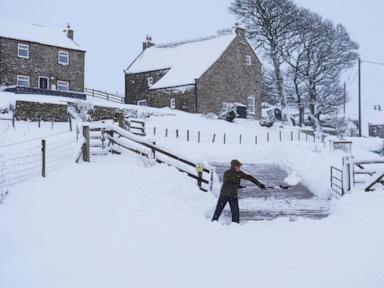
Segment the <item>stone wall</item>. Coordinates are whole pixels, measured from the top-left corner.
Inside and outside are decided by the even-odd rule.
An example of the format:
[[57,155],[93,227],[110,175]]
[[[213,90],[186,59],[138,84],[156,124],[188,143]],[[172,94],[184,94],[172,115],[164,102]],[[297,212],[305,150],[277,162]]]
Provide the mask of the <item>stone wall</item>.
[[[57,80],[69,81],[69,90],[80,92],[84,92],[84,64],[85,52],[61,48],[23,41],[14,40],[0,37],[0,84],[5,86],[16,85],[17,75],[25,75],[30,77],[30,87],[38,87],[38,76],[49,77],[49,88],[53,84],[57,86]],[[17,51],[18,43],[29,44],[29,59],[19,58],[17,55]],[[65,51],[69,51],[69,65],[62,65],[58,63],[58,54],[59,50]]]
[[[243,36],[237,36],[219,60],[213,64],[211,68],[197,81],[198,109],[199,113],[206,113],[210,112],[217,113],[221,108],[223,102],[228,102],[239,103],[247,105],[247,98],[251,96],[255,97],[255,118],[260,119],[261,115],[261,64],[254,52],[252,48]],[[245,65],[245,55],[251,56],[251,65]]]
[[37,121],[40,119],[43,121],[54,121],[63,122],[68,120],[67,105],[63,104],[41,103],[36,102],[20,101],[16,101],[15,116],[16,120],[33,121]]
[[374,125],[370,124],[369,127],[369,136],[373,137],[377,137],[384,138],[384,124],[380,125]]
[[93,109],[88,112],[92,120],[93,121],[97,121],[111,119],[119,118],[123,117],[124,119],[125,112],[124,110],[116,108],[108,107],[95,106]]

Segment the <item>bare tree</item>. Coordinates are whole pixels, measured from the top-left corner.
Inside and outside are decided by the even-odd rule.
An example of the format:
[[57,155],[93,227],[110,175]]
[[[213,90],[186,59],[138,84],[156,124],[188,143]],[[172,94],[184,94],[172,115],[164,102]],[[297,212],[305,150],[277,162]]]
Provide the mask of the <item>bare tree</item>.
[[289,39],[293,30],[290,27],[295,18],[290,15],[296,10],[295,4],[290,0],[234,0],[229,9],[233,13],[245,24],[249,38],[253,40],[257,48],[262,48],[273,64],[278,93],[283,114],[287,105],[287,101],[284,89],[284,82],[282,70],[282,65],[285,59],[281,56],[281,52]]

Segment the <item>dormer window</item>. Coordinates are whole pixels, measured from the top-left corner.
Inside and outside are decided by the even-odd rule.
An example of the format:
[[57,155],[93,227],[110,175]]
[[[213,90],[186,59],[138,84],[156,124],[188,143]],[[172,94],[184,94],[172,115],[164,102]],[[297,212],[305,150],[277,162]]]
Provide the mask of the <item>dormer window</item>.
[[18,46],[18,57],[20,58],[24,58],[28,59],[29,57],[29,45],[25,44],[23,44],[19,43]]
[[153,77],[148,77],[147,80],[148,87],[151,87],[153,84],[153,80],[154,82]]
[[62,65],[69,65],[69,52],[65,51],[59,51],[58,54],[58,63]]
[[252,59],[250,55],[245,55],[245,63],[247,66],[251,66],[252,64]]

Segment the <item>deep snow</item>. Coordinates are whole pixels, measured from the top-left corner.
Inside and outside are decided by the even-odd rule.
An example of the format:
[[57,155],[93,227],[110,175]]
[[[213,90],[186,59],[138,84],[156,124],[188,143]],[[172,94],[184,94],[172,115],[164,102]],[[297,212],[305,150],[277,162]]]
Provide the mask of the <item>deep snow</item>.
[[58,287],[260,287],[384,287],[384,247],[384,234],[382,230],[384,215],[384,193],[357,193],[345,196],[332,216],[321,221],[301,220],[293,222],[283,219],[270,222],[249,222],[244,225],[224,225],[210,222],[209,218],[215,205],[215,198],[198,190],[194,180],[165,165],[157,165],[145,168],[140,157],[130,154],[120,156],[94,157],[92,163],[72,164],[45,179],[38,178],[15,188],[0,209],[0,287]]

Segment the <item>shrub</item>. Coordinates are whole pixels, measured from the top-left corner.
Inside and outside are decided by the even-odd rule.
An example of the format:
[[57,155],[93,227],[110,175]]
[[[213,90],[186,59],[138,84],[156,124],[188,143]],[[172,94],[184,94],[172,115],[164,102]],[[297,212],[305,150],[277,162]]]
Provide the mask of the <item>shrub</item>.
[[235,104],[227,103],[222,109],[218,116],[220,120],[221,119],[230,122],[234,122],[238,115],[237,114],[237,108]]
[[275,118],[270,116],[269,117],[265,117],[260,120],[260,125],[264,127],[271,128],[273,126],[275,122]]

